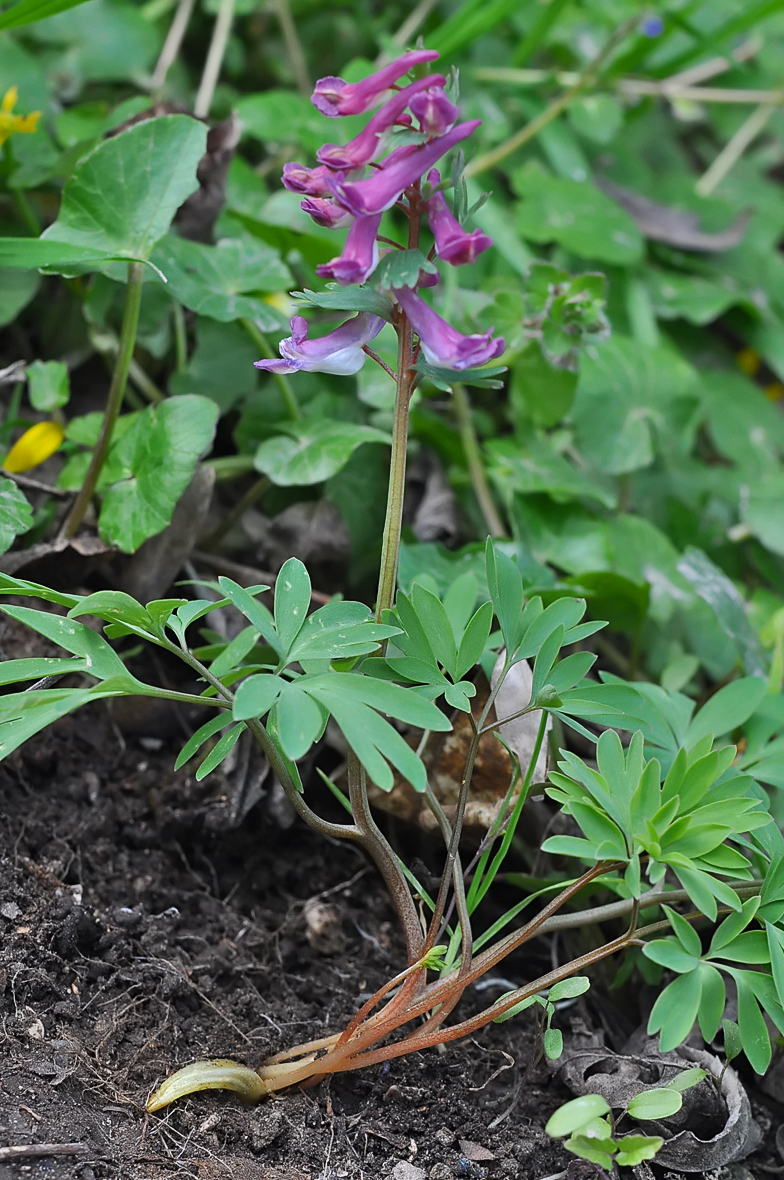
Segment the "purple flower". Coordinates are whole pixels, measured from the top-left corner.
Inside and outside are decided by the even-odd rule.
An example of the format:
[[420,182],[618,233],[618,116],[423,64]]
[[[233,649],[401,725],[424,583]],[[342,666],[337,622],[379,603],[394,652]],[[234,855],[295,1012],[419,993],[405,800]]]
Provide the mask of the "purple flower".
[[642,27],[643,34],[652,39],[660,36],[664,28],[664,23],[661,17],[655,15],[645,20]]
[[293,192],[315,197],[327,197],[331,196],[331,191],[325,180],[330,170],[323,165],[315,168],[309,168],[294,161],[283,165],[282,182],[285,188]]
[[365,216],[382,212],[392,207],[406,188],[415,182],[442,156],[456,144],[471,134],[480,124],[482,120],[473,120],[456,126],[445,135],[428,143],[412,148],[401,148],[394,152],[374,174],[365,180],[348,183],[341,173],[327,178],[327,182],[340,203],[356,216]]
[[364,113],[371,108],[382,94],[414,66],[437,59],[439,55],[437,51],[417,50],[403,55],[359,83],[349,84],[339,77],[330,76],[320,79],[316,84],[311,101],[322,114],[331,117]]
[[342,254],[329,262],[316,267],[316,272],[319,276],[335,280],[342,285],[363,283],[375,269],[379,260],[379,252],[376,238],[382,214],[380,214],[356,218],[349,232]]
[[[435,239],[438,257],[453,265],[461,265],[474,262],[477,256],[492,245],[492,239],[478,229],[470,233],[465,231],[449,210],[443,192],[437,192],[427,201],[426,206],[429,225]],[[434,186],[440,184],[440,173],[433,168],[428,177],[429,183]]]
[[426,360],[431,364],[455,370],[462,370],[482,365],[498,357],[504,351],[505,343],[503,338],[492,339],[492,329],[483,335],[477,334],[465,336],[455,330],[435,312],[411,289],[401,288],[394,291],[395,297],[406,314],[419,337]]
[[300,207],[309,214],[316,224],[328,229],[340,228],[352,224],[353,216],[331,199],[315,197],[308,197],[300,203]]
[[442,136],[455,124],[459,116],[459,108],[449,100],[443,87],[443,79],[435,75],[426,80],[431,84],[422,93],[418,93],[409,105],[412,112],[419,122],[421,130],[431,136]]
[[445,80],[440,74],[421,79],[402,89],[376,112],[362,132],[347,145],[326,144],[317,151],[317,157],[322,165],[326,165],[334,169],[351,169],[363,166],[372,160],[377,152],[381,135],[397,121],[412,98],[432,86]]
[[262,360],[255,363],[255,367],[279,374],[290,374],[301,370],[341,375],[353,375],[361,369],[366,359],[363,346],[371,341],[380,331],[384,323],[382,318],[366,313],[361,313],[329,334],[316,340],[308,340],[308,323],[302,316],[296,316],[290,320],[292,336],[280,341],[279,350],[283,359]]

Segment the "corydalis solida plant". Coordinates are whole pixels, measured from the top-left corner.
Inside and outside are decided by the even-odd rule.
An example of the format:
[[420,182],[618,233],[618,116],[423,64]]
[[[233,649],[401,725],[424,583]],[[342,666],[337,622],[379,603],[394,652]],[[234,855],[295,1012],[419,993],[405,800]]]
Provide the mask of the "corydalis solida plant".
[[[208,686],[209,697],[190,698],[217,711],[182,752],[180,764],[225,728],[199,769],[199,778],[218,765],[247,727],[259,742],[299,816],[320,832],[359,843],[375,861],[390,891],[407,944],[407,966],[368,1001],[343,1031],[266,1060],[258,1071],[227,1062],[196,1063],[170,1078],[150,1100],[151,1111],[194,1089],[230,1088],[250,1098],[457,1039],[534,1001],[537,993],[615,952],[642,944],[637,915],[656,889],[643,893],[642,876],[658,887],[666,867],[680,874],[684,890],[670,892],[671,903],[689,899],[711,919],[710,896],[729,906],[761,885],[743,877],[748,862],[741,853],[721,859],[715,848],[769,821],[734,783],[695,840],[691,813],[673,807],[674,781],[668,777],[661,795],[659,762],[643,758],[638,741],[631,763],[610,741],[602,747],[608,799],[629,793],[629,810],[616,814],[587,772],[583,798],[579,766],[565,765],[575,779],[560,778],[564,804],[590,836],[571,854],[596,863],[564,886],[533,920],[487,946],[497,929],[473,943],[470,918],[500,863],[532,782],[549,710],[567,719],[596,715],[597,703],[580,684],[594,657],[579,651],[555,664],[562,647],[591,635],[598,625],[580,623],[586,604],[573,598],[525,601],[519,569],[490,544],[485,571],[491,598],[475,611],[476,587],[457,615],[420,587],[394,601],[405,470],[408,404],[422,373],[420,358],[458,374],[498,357],[505,345],[491,333],[463,336],[438,316],[419,292],[434,283],[435,267],[418,249],[424,221],[434,236],[433,256],[453,266],[471,262],[492,243],[481,231],[467,232],[448,209],[435,165],[478,124],[461,122],[438,74],[385,95],[407,69],[434,59],[425,51],[406,55],[361,84],[326,78],[316,89],[316,105],[329,116],[363,112],[382,102],[365,131],[345,147],[324,145],[315,168],[287,164],[283,183],[303,195],[303,206],[320,224],[349,226],[347,245],[321,272],[344,286],[361,284],[383,269],[369,307],[386,309],[383,317],[368,309],[321,338],[310,339],[307,321],[296,316],[278,359],[258,366],[279,374],[307,370],[348,375],[359,371],[386,317],[395,327],[399,341],[391,473],[376,622],[359,603],[332,603],[309,616],[310,586],[301,563],[287,562],[276,584],[274,616],[249,592],[223,578],[220,587],[249,623],[242,639],[205,666],[191,651],[184,632],[216,603],[173,600],[142,606],[119,594],[53,598],[70,609],[70,618],[32,619],[38,612],[6,608],[82,658],[80,670],[104,682],[101,691],[57,689],[48,694],[56,715],[95,696],[139,693],[185,699],[135,682],[108,644],[74,619],[85,613],[110,622],[109,636],[138,635],[180,656]],[[628,894],[617,913],[631,918],[627,932],[503,998],[469,1020],[445,1024],[465,988],[560,917],[558,910],[598,877],[622,873]],[[463,871],[458,843],[480,737],[498,727],[489,712],[507,673],[523,659],[535,660],[531,701],[514,713],[541,712],[536,747],[516,795],[513,784],[475,864]],[[425,794],[448,847],[445,868],[430,921],[424,928],[405,876],[369,810],[366,776],[386,790],[393,784],[389,763]],[[433,702],[443,695],[449,705],[469,714],[473,733],[456,812],[447,817],[429,787],[422,762],[382,714],[422,729],[446,730],[450,723]],[[296,764],[319,738],[331,714],[354,749],[347,770],[352,823],[336,824],[319,819],[304,800]],[[486,706],[474,717],[469,703],[476,689],[467,676],[486,652],[494,615],[504,639],[500,670]],[[382,258],[378,232],[382,214],[396,205],[408,221],[408,239]],[[711,762],[711,751],[688,749],[703,794],[728,766]],[[33,693],[23,702],[7,696],[8,707],[34,712],[44,697]],[[598,714],[621,727],[624,712],[604,703]],[[4,585],[15,593],[40,593],[42,588],[7,579]],[[776,1020],[784,1021],[769,991],[760,998]],[[638,811],[652,814],[652,834],[631,806],[639,794]],[[307,668],[309,662],[341,660],[327,672]],[[722,873],[742,878],[736,889],[714,878]],[[395,127],[404,129],[407,142],[395,147]],[[405,253],[417,266],[395,266]],[[389,639],[395,645],[383,656],[378,646]],[[702,799],[691,786],[690,807]]]
[[[383,102],[362,133],[345,146],[325,144],[313,169],[293,162],[283,168],[283,184],[303,196],[302,206],[320,225],[349,228],[345,249],[319,272],[344,287],[367,283],[380,266],[379,225],[385,211],[397,206],[408,220],[407,242],[392,246],[379,286],[399,340],[391,472],[376,618],[389,628],[387,656],[371,655],[347,677],[368,703],[381,686],[406,683],[469,713],[473,733],[455,815],[447,817],[420,771],[389,745],[375,746],[424,793],[446,842],[446,863],[429,923],[423,926],[413,906],[411,891],[367,804],[366,775],[388,788],[383,761],[374,760],[360,721],[332,710],[349,741],[348,788],[352,825],[326,825],[298,807],[303,818],[330,834],[360,842],[384,875],[406,939],[407,967],[378,990],[342,1032],[287,1050],[252,1070],[232,1062],[198,1062],[171,1077],[150,1099],[151,1111],[197,1089],[229,1088],[250,1099],[343,1070],[355,1069],[453,1040],[537,1002],[537,994],[618,951],[645,945],[646,929],[638,930],[639,911],[659,898],[663,873],[670,867],[683,887],[668,894],[672,904],[688,898],[703,914],[716,919],[717,902],[740,912],[740,898],[759,892],[739,851],[721,861],[717,847],[770,821],[736,783],[719,798],[721,825],[699,821],[699,803],[726,764],[703,745],[682,751],[674,765],[700,782],[688,797],[697,817],[675,805],[672,770],[661,787],[661,762],[643,758],[640,734],[625,756],[616,733],[600,740],[602,787],[592,792],[596,776],[575,759],[563,764],[580,782],[559,777],[557,797],[590,838],[551,849],[595,863],[563,886],[531,921],[482,949],[499,932],[495,927],[472,944],[471,917],[503,859],[533,778],[548,711],[573,724],[576,715],[596,716],[596,697],[581,685],[594,656],[579,652],[555,662],[563,645],[586,637],[603,624],[580,624],[585,603],[565,597],[545,608],[536,596],[525,604],[520,572],[490,544],[485,566],[491,598],[471,616],[474,594],[460,624],[420,586],[394,600],[403,498],[409,401],[422,373],[419,360],[459,373],[497,358],[505,345],[491,334],[463,336],[433,310],[418,291],[438,281],[432,263],[417,251],[424,220],[435,238],[432,255],[453,266],[471,262],[493,243],[480,230],[466,231],[447,207],[435,164],[478,125],[457,122],[458,114],[437,74],[387,93],[405,71],[435,59],[436,53],[409,53],[362,83],[350,85],[331,77],[316,85],[314,104],[328,116],[364,112]],[[596,878],[621,876],[626,894],[617,911],[629,918],[628,930],[597,949],[504,997],[468,1021],[445,1025],[464,990],[511,952],[564,919],[557,912]],[[460,865],[459,840],[479,739],[499,726],[489,715],[505,676],[524,657],[534,661],[533,689],[517,715],[541,710],[534,756],[510,786],[501,814],[469,868]],[[304,317],[292,320],[292,336],[280,343],[281,359],[256,362],[269,372],[358,373],[383,322],[372,304],[332,332],[312,341]],[[261,716],[294,689],[277,687],[269,676],[250,676],[235,693],[233,716],[248,720],[265,749]],[[464,679],[485,651],[494,614],[504,639],[490,700],[476,717],[470,712],[474,685]],[[405,282],[396,282],[396,256],[416,251],[424,266],[408,267]],[[623,727],[621,710],[607,704],[599,710],[606,724]],[[320,698],[302,675],[296,707]],[[291,769],[273,751],[270,758],[285,785]],[[741,878],[735,890],[715,876],[725,871]],[[716,1014],[698,1009],[707,1036]],[[410,133],[403,145],[394,146],[397,126]],[[784,1025],[784,1008],[772,1016]],[[624,795],[627,807],[613,806]]]

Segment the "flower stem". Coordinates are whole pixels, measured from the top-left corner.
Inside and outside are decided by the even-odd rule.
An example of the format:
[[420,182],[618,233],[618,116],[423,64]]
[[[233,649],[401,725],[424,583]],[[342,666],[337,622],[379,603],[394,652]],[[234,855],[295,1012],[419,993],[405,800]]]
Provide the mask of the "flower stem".
[[409,319],[403,315],[399,329],[397,377],[392,436],[392,447],[386,516],[383,536],[382,553],[376,608],[376,619],[380,620],[384,611],[391,608],[394,601],[401,536],[404,499],[410,399],[413,391],[413,335]]
[[[387,503],[375,617],[380,620],[384,610],[390,609],[394,602],[402,525],[405,484],[410,399],[413,393],[416,375],[412,368],[414,363],[413,332],[409,318],[402,311],[398,326],[398,351],[396,389],[392,436],[393,437]],[[418,248],[422,209],[418,181],[409,191],[409,220],[408,249]]]
[[[273,373],[273,377],[283,397],[288,414],[292,420],[299,420],[302,416],[296,396],[287,377],[283,374]],[[240,322],[245,331],[254,342],[265,359],[272,359],[275,354],[267,338],[250,318],[242,317]]]
[[471,407],[466,391],[462,385],[456,383],[452,388],[454,406],[473,489],[490,536],[503,538],[507,533],[493,499],[481,459],[481,454],[471,415]]
[[81,488],[63,525],[60,536],[66,539],[74,536],[81,523],[94,492],[109,449],[112,434],[124,396],[136,340],[143,284],[143,263],[131,262],[128,266],[127,294],[117,357],[100,434]]

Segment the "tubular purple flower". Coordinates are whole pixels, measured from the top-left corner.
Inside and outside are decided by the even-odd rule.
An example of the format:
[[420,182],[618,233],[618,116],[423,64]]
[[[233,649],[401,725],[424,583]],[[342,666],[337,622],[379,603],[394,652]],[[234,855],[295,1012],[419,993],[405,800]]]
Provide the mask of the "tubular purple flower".
[[300,207],[309,214],[316,224],[328,229],[340,228],[350,225],[354,219],[352,215],[331,199],[308,197],[300,203]]
[[[477,256],[493,244],[492,240],[478,228],[471,233],[465,231],[449,210],[443,192],[436,192],[426,203],[427,216],[430,228],[435,238],[437,255],[441,259],[455,266],[474,262]],[[434,186],[440,184],[440,173],[434,168],[428,176],[429,183]]]
[[320,79],[316,84],[311,101],[322,114],[331,117],[364,113],[374,105],[382,94],[413,67],[437,59],[439,55],[437,51],[417,50],[403,55],[361,82],[349,84],[339,77],[330,76]]
[[426,144],[409,149],[403,148],[392,154],[374,174],[365,180],[348,183],[341,173],[327,178],[327,182],[340,203],[356,216],[365,216],[382,212],[392,207],[406,188],[417,180],[439,159],[457,143],[466,138],[481,124],[481,120],[474,120],[457,125],[445,135]]
[[377,214],[372,216],[356,218],[349,232],[342,255],[316,267],[316,272],[319,276],[335,280],[342,285],[363,283],[375,269],[379,260],[379,251],[376,238],[382,215]]
[[503,338],[492,339],[492,329],[486,333],[466,336],[456,331],[434,311],[410,288],[394,289],[395,297],[410,321],[419,338],[426,360],[431,364],[455,370],[463,370],[481,365],[498,357],[504,351],[505,343]]
[[329,174],[329,169],[322,165],[311,169],[294,161],[283,165],[282,180],[284,187],[290,191],[313,197],[327,197],[331,196],[331,191],[325,179]]
[[378,150],[381,135],[391,127],[399,118],[412,99],[431,86],[441,84],[446,80],[440,75],[433,75],[419,80],[402,89],[376,112],[362,132],[346,145],[325,144],[316,153],[320,163],[334,169],[351,169],[363,166],[372,160]]
[[384,323],[382,318],[367,313],[361,313],[329,334],[316,340],[308,340],[308,323],[302,316],[296,316],[290,320],[292,337],[280,340],[279,349],[282,359],[261,360],[255,363],[255,367],[274,373],[287,374],[303,371],[342,375],[353,375],[361,369],[366,359],[363,349],[380,331]]
[[443,79],[435,75],[426,80],[430,83],[428,88],[417,94],[410,103],[410,110],[419,122],[421,131],[431,136],[440,136],[446,133],[456,122],[459,116],[459,108],[450,101],[443,87]]

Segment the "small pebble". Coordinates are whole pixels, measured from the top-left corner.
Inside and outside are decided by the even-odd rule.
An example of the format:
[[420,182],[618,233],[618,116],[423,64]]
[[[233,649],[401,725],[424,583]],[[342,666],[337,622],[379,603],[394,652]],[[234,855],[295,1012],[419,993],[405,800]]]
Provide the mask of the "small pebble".
[[427,1180],[427,1174],[423,1169],[406,1161],[401,1161],[393,1167],[392,1176],[395,1180]]

